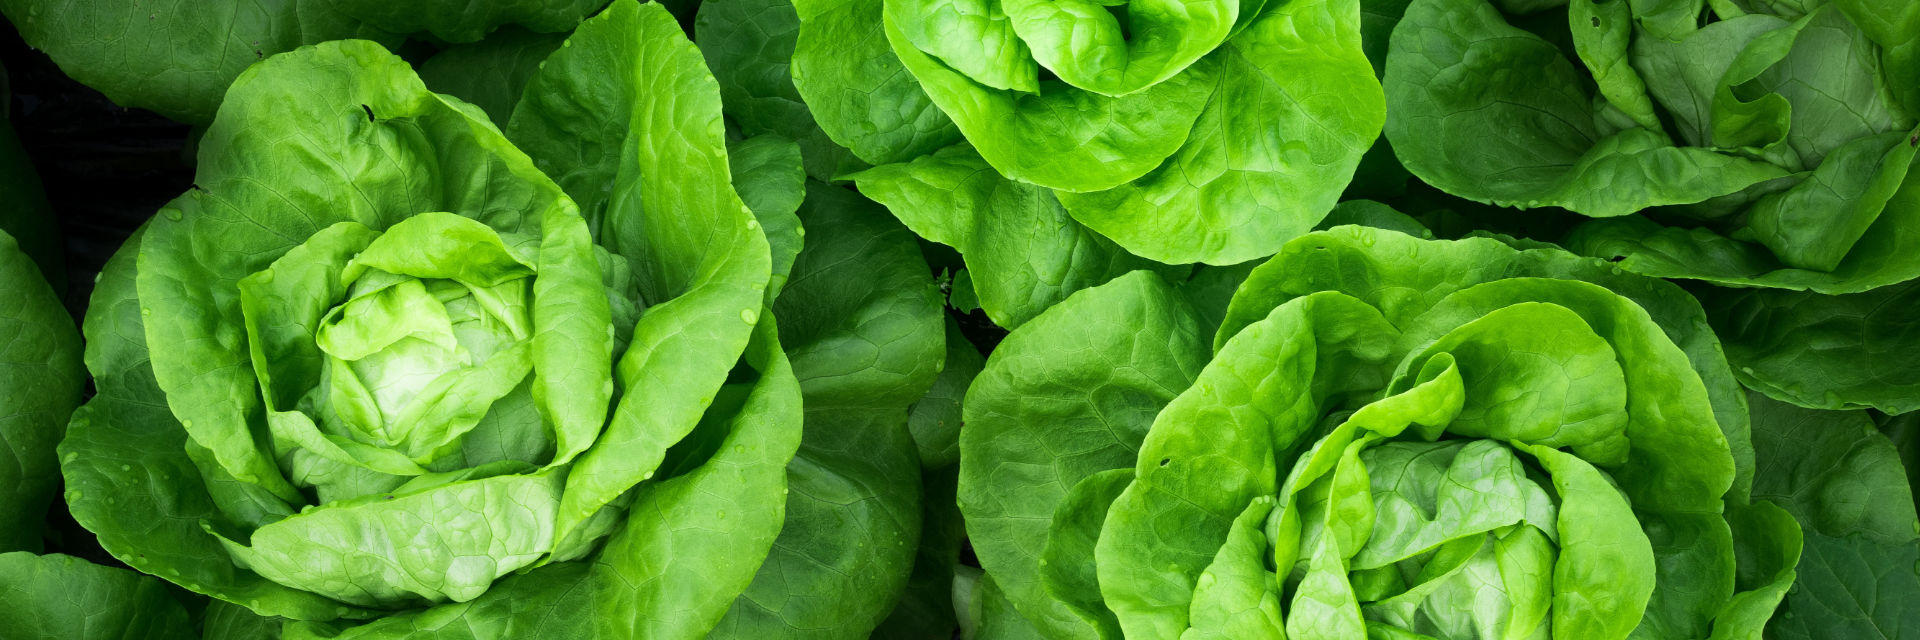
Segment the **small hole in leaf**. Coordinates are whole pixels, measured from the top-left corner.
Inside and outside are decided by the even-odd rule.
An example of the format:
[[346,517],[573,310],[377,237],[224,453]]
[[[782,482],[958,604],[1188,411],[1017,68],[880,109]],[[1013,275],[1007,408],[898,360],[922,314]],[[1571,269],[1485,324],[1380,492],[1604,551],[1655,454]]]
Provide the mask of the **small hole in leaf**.
[[1159,465],[1161,467],[1166,467],[1171,463],[1171,458],[1164,458],[1160,460]]
[[375,115],[370,106],[365,104],[360,104],[367,117],[369,122],[375,121]]
[[1617,255],[1608,259],[1609,262],[1620,262],[1622,261],[1627,257],[1623,256]]
[[1600,27],[1602,23],[1599,17],[1595,16],[1591,18],[1591,25],[1596,28]]

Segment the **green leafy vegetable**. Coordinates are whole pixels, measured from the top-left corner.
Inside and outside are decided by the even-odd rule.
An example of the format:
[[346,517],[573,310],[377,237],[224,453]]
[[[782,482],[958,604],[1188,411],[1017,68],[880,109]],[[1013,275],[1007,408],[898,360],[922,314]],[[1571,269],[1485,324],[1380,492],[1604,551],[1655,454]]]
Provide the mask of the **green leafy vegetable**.
[[58,490],[55,450],[70,414],[80,402],[84,376],[80,360],[80,336],[59,299],[35,265],[6,231],[0,231],[0,334],[8,337],[0,343],[0,519],[10,524],[0,528],[0,552],[41,550],[41,530],[48,508]]
[[0,634],[10,638],[57,638],[65,640],[180,640],[196,638],[186,610],[158,579],[125,570],[96,565],[68,556],[13,552],[0,554],[0,614]]
[[[108,265],[89,309],[89,364],[101,392],[77,416],[62,449],[72,511],[123,562],[197,592],[291,620],[291,636],[360,637],[453,633],[515,636],[537,629],[600,637],[701,637],[749,584],[783,524],[788,464],[801,439],[801,390],[765,304],[773,267],[766,233],[733,184],[714,82],[672,18],[661,9],[622,1],[582,26],[534,75],[504,134],[471,105],[428,92],[407,65],[370,42],[331,42],[272,58],[241,75],[202,142],[196,188],[171,203]],[[629,70],[605,83],[609,64]]]
[[1489,238],[1440,243],[1360,226],[1302,236],[1246,277],[1215,336],[1204,335],[1201,311],[1158,276],[1138,272],[1077,294],[1010,334],[967,395],[959,500],[984,569],[1021,615],[1046,637],[1708,637],[1755,637],[1792,580],[1799,531],[1785,511],[1747,498],[1756,474],[1742,399],[1696,304],[1677,288],[1553,249],[1519,250]]
[[[1563,242],[1577,253],[1609,259],[1636,273],[1722,285],[1893,299],[1892,292],[1865,293],[1920,277],[1920,248],[1912,245],[1920,214],[1920,175],[1912,171],[1920,138],[1911,93],[1912,37],[1900,29],[1920,18],[1912,8],[1872,2],[1580,1],[1532,15],[1533,4],[1463,0],[1414,0],[1394,30],[1384,70],[1390,112],[1385,133],[1411,173],[1442,190],[1471,200],[1518,208],[1559,207],[1596,218],[1573,229]],[[1897,327],[1867,325],[1861,331],[1827,335],[1845,345],[1763,355],[1740,347],[1728,355],[1746,381],[1775,398],[1813,407],[1911,409],[1911,401],[1888,389],[1900,365],[1875,365],[1863,374],[1843,371],[1859,364],[1843,354],[1901,351]],[[1718,330],[1740,336],[1729,344],[1771,339],[1839,316],[1811,309],[1858,303],[1787,293],[1707,290]]]
[[210,123],[228,87],[250,66],[273,55],[329,40],[364,38],[395,47],[412,33],[450,42],[471,42],[502,26],[512,25],[541,33],[565,32],[607,4],[607,0],[521,0],[477,3],[458,0],[395,3],[382,0],[210,0],[188,4],[144,2],[137,0],[5,0],[0,6],[29,46],[45,51],[68,74],[124,106],[148,109],[175,120],[197,125]]
[[915,434],[909,430],[909,407],[935,384],[947,353],[937,289],[911,235],[873,203],[843,188],[812,183],[798,215],[809,239],[794,263],[793,276],[773,308],[805,399],[805,433],[798,453],[787,469],[786,524],[750,588],[737,599],[711,637],[785,637],[810,638],[866,637],[886,618],[908,584],[922,532],[923,495]]
[[[1324,218],[1379,128],[1384,108],[1360,47],[1360,9],[1357,0],[1309,0],[1280,3],[1207,2],[1180,8],[1073,3],[816,0],[789,3],[718,0],[702,6],[699,38],[728,87],[729,111],[748,134],[776,133],[803,141],[812,175],[889,184],[896,193],[882,199],[916,230],[929,230],[953,209],[916,192],[963,190],[961,201],[994,200],[991,210],[1014,218],[1011,224],[953,222],[941,235],[966,244],[1013,246],[1033,241],[1026,220],[1047,220],[1062,213],[1078,222],[1037,247],[1042,263],[1094,262],[1128,253],[1167,263],[1238,263],[1270,253]],[[1096,233],[1118,245],[1087,257],[1066,253]],[[1007,318],[1031,317],[1027,310],[994,310]],[[962,180],[972,166],[988,175]]]
[[1755,445],[1760,471],[1753,493],[1781,505],[1806,531],[1796,582],[1769,628],[1769,637],[1798,638],[1901,637],[1920,627],[1920,613],[1899,604],[1920,599],[1920,520],[1916,520],[1913,492],[1900,453],[1864,411],[1811,411],[1752,393]]

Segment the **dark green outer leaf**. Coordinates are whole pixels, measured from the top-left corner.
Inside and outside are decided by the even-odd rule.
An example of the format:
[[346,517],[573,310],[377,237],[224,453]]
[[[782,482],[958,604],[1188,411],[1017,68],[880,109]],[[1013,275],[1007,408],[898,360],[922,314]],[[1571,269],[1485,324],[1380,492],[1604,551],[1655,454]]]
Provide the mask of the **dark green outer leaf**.
[[537,32],[561,32],[569,30],[606,4],[609,0],[492,0],[488,2],[473,2],[469,0],[414,0],[407,2],[393,2],[386,0],[326,0],[335,10],[390,32],[409,34],[425,32],[448,42],[475,42],[502,25],[515,24]]
[[229,85],[248,66],[268,56],[326,40],[367,37],[394,46],[400,38],[349,17],[328,0],[211,0],[189,3],[104,2],[85,0],[6,0],[0,7],[30,46],[45,51],[68,74],[123,106],[149,109],[173,119],[192,124],[210,123]]
[[[41,275],[59,291],[64,291],[68,284],[62,248],[63,244],[52,210],[35,169],[11,126],[0,126],[0,198],[11,204],[0,214],[0,232],[12,235],[24,252],[37,263]],[[11,98],[4,92],[0,92],[0,98]],[[0,73],[0,84],[4,84],[4,75]]]
[[1750,399],[1754,412],[1754,434],[1760,469],[1753,492],[1785,507],[1805,530],[1805,548],[1798,567],[1799,579],[1767,629],[1771,638],[1905,638],[1920,630],[1920,610],[1911,605],[1920,600],[1920,520],[1916,520],[1912,490],[1898,452],[1863,411],[1834,412],[1799,408],[1755,394]]
[[973,344],[962,334],[958,324],[950,316],[945,321],[946,353],[943,369],[925,396],[909,408],[909,427],[914,437],[922,466],[930,471],[954,466],[959,460],[958,438],[963,426],[962,411],[965,392],[984,366],[985,358]]
[[197,637],[183,607],[158,579],[131,571],[92,564],[70,556],[56,554],[41,556],[26,552],[0,553],[0,637],[28,639],[44,638],[66,640],[185,640]]
[[958,627],[953,598],[955,572],[960,566],[960,552],[965,542],[964,520],[953,497],[957,482],[957,467],[922,469],[922,525],[919,549],[904,592],[893,610],[871,636],[875,640],[950,640]]
[[1612,134],[1595,123],[1593,100],[1580,73],[1553,43],[1511,25],[1487,0],[1414,0],[1396,28],[1387,60],[1385,85],[1389,110],[1385,131],[1401,161],[1417,176],[1443,190],[1471,200],[1521,208],[1559,206],[1593,217],[1621,216],[1653,206],[1694,203],[1740,191],[1757,183],[1787,174],[1777,167],[1700,148],[1672,146],[1661,133],[1636,127]]
[[1920,281],[1911,281],[1859,293],[1840,295],[1761,289],[1708,289],[1699,294],[1741,382],[1774,398],[1802,406],[1826,409],[1873,408],[1895,414],[1920,409],[1920,363],[1912,355],[1920,352]]
[[418,65],[418,73],[429,88],[437,92],[453,95],[480,107],[497,126],[505,127],[521,98],[525,86],[538,71],[539,66],[565,40],[565,35],[538,33],[508,26],[477,42],[449,47]]
[[922,530],[921,470],[908,424],[908,406],[925,395],[940,371],[945,352],[939,292],[912,236],[877,205],[843,188],[811,183],[799,216],[809,238],[794,264],[793,276],[773,308],[806,400],[806,425],[800,450],[788,468],[787,522],[760,572],[712,634],[718,638],[864,638],[882,622],[907,585]]
[[55,448],[64,432],[68,418],[79,403],[85,380],[80,360],[80,336],[59,299],[35,265],[6,231],[0,231],[0,336],[8,336],[0,342],[0,522],[10,523],[0,528],[0,551],[40,551],[42,524],[58,487]]
[[697,41],[720,86],[727,116],[746,135],[774,134],[796,141],[801,147],[808,175],[817,180],[830,181],[862,164],[845,148],[838,145],[818,125],[794,85],[791,68],[800,20],[789,0],[712,0],[701,3],[696,21]]
[[1910,81],[1920,73],[1920,5],[1898,0],[1836,0],[1832,3],[1857,24],[1882,49],[1883,63],[1889,78],[1905,78],[1909,81],[1887,87],[1910,115],[1920,116],[1920,84]]

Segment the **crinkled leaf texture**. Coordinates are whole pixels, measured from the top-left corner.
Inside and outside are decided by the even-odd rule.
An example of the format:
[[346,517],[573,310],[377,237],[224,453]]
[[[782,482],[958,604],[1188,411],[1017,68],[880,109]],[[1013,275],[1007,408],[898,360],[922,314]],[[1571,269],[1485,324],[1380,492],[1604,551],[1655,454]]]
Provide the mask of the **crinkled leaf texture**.
[[[1920,277],[1920,174],[1913,171],[1920,139],[1911,79],[1915,56],[1913,29],[1920,12],[1909,3],[1837,2],[1570,2],[1566,11],[1529,14],[1534,4],[1467,0],[1414,0],[1392,32],[1383,81],[1391,108],[1385,131],[1401,161],[1415,176],[1455,196],[1512,208],[1559,207],[1594,218],[1572,229],[1562,242],[1576,253],[1605,258],[1632,272],[1717,285],[1701,288],[1743,381],[1772,397],[1810,407],[1912,410],[1905,364],[1861,357],[1904,348],[1897,324],[1870,317],[1874,303],[1900,300],[1899,284]],[[1822,335],[1818,349],[1783,345],[1778,338],[1803,330]]]
[[1550,248],[1519,250],[1497,240],[1429,241],[1381,229],[1347,226],[1303,236],[1245,277],[1213,336],[1193,299],[1146,271],[1077,293],[1015,331],[997,348],[966,397],[959,498],[971,539],[995,591],[1044,637],[1280,638],[1285,637],[1756,637],[1793,578],[1800,531],[1780,507],[1748,501],[1755,473],[1743,398],[1696,303],[1674,286]]
[[[747,134],[775,133],[801,141],[812,176],[835,179],[867,174],[874,182],[915,180],[918,173],[951,171],[953,162],[979,164],[1007,187],[995,187],[984,177],[962,187],[1031,213],[1013,212],[1016,229],[1062,210],[1078,222],[1042,248],[1096,233],[1124,250],[1098,250],[1170,263],[1234,264],[1269,254],[1325,217],[1382,125],[1385,103],[1360,47],[1360,8],[1357,0],[1315,0],[1279,3],[1195,2],[1176,10],[1147,5],[1129,13],[1130,40],[1109,10],[1089,1],[1060,5],[1030,1],[804,0],[795,3],[724,0],[702,6],[701,41],[727,86],[729,112]],[[910,194],[886,198],[917,231],[939,209]],[[1097,255],[1038,258],[1055,263],[1104,259]],[[932,176],[933,189],[954,189],[952,177]],[[855,173],[866,166],[902,165],[878,174]]]
[[[1913,198],[1914,116],[1895,96],[1907,92],[1894,55],[1876,56],[1894,24],[1910,23],[1913,12],[1845,3],[1801,9],[1774,2],[1746,11],[1719,2],[1704,20],[1701,3],[1646,3],[1617,0],[1569,5],[1565,32],[1553,20],[1528,19],[1485,0],[1416,0],[1394,30],[1384,81],[1393,109],[1385,130],[1406,168],[1432,185],[1472,200],[1522,208],[1557,206],[1598,218],[1648,214],[1588,223],[1569,242],[1576,252],[1621,260],[1621,267],[1653,275],[1739,285],[1851,293],[1920,276],[1904,232],[1920,212]],[[1563,32],[1571,35],[1573,62],[1553,42]]]

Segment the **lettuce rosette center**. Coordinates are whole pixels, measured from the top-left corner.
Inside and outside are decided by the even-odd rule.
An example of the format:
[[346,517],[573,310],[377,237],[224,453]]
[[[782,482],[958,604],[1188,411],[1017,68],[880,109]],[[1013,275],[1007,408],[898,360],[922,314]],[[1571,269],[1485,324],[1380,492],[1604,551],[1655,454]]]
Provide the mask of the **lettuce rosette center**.
[[597,423],[573,435],[537,407],[535,352],[587,348],[541,330],[533,308],[582,308],[608,326],[605,291],[593,288],[539,286],[543,275],[599,277],[591,255],[542,253],[538,236],[502,232],[451,212],[409,215],[381,232],[351,220],[327,226],[235,286],[269,434],[263,447],[307,508],[244,533],[211,527],[239,565],[280,583],[361,607],[396,607],[474,599],[500,577],[538,562],[555,550],[557,516],[564,475],[553,470],[591,443]]
[[[539,288],[540,272],[590,269],[594,266],[541,259],[537,238],[498,231],[450,212],[411,215],[381,233],[357,222],[339,222],[311,236],[266,267],[239,280],[237,290],[278,471],[317,508],[223,540],[238,562],[270,579],[356,605],[380,607],[472,599],[509,572],[528,566],[552,550],[562,475],[535,472],[578,451],[578,440],[562,455],[555,423],[533,408],[535,344],[557,338],[537,333],[534,304],[591,307],[606,295],[597,289]],[[439,519],[437,526],[405,522],[404,516],[426,513]]]
[[540,63],[504,125],[471,104],[430,90],[408,62],[369,41],[334,41],[266,58],[239,76],[201,141],[193,188],[168,204],[106,265],[89,305],[87,362],[99,393],[76,413],[59,450],[69,509],[116,559],[186,589],[283,622],[287,637],[404,637],[430,627],[495,637],[701,637],[721,623],[766,562],[786,520],[787,474],[802,437],[802,391],[771,310],[775,255],[766,233],[776,229],[784,246],[783,278],[798,258],[799,154],[754,155],[751,144],[736,176],[713,80],[674,18],[661,6],[622,0],[584,22]]
[[[136,567],[265,614],[310,621],[369,618],[437,604],[475,601],[513,574],[594,554],[619,527],[632,495],[573,489],[590,475],[573,473],[607,428],[613,405],[616,334],[630,336],[641,301],[627,259],[600,249],[574,201],[469,105],[428,91],[404,62],[369,42],[343,40],[274,57],[242,75],[206,136],[195,188],[168,205],[129,245],[96,296],[100,326],[120,322],[115,300],[138,301],[138,323],[105,331],[136,337],[92,357],[102,394],[69,441],[70,484],[131,486],[127,498],[70,492],[69,503],[110,549]],[[151,451],[144,472],[109,464],[129,442]],[[156,514],[144,528],[111,519],[115,508]],[[716,350],[714,387],[741,351]],[[594,474],[624,491],[640,481],[641,470],[630,480]],[[137,405],[166,407],[160,415],[133,414]]]
[[[252,343],[300,349],[304,367],[274,366],[291,354],[254,348],[251,358],[256,371],[284,370],[285,379],[262,375],[262,390],[269,403],[283,467],[300,486],[327,487],[339,498],[380,490],[365,482],[342,486],[340,473],[321,473],[309,454],[382,475],[416,476],[465,448],[458,446],[496,405],[528,404],[533,322],[529,311],[536,274],[534,266],[509,250],[499,234],[476,222],[448,214],[425,214],[407,219],[381,235],[350,221],[318,234],[268,268],[241,280],[242,306]],[[553,435],[534,415],[523,414],[490,421],[502,434],[516,442],[514,459],[537,465],[551,458]],[[308,284],[302,276],[327,278],[342,295],[336,301],[316,298],[303,307],[271,304],[270,300],[292,300]],[[371,447],[399,457],[366,451],[360,459],[344,452],[349,448]],[[341,444],[306,447],[317,438]],[[297,344],[311,330],[310,346]]]
[[[1705,637],[1758,631],[1792,579],[1798,529],[1783,511],[1747,497],[1754,465],[1739,394],[1695,303],[1676,288],[1553,249],[1517,250],[1490,238],[1438,243],[1378,229],[1342,227],[1301,237],[1246,277],[1208,342],[1194,301],[1153,274],[1138,272],[1081,292],[1010,334],[968,392],[959,500],[982,565],[1022,621],[1051,638],[1550,638]],[[1043,381],[1077,379],[1078,397]]]

